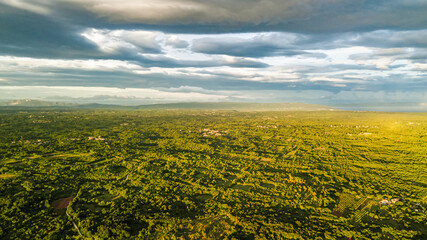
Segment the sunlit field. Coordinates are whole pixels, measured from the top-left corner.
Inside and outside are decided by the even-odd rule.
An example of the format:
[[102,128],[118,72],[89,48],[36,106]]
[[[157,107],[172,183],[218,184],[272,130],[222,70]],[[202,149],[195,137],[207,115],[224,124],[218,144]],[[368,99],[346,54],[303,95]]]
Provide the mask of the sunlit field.
[[427,239],[426,208],[427,201],[427,113],[413,113],[327,112],[255,112],[179,110],[173,111],[120,111],[78,110],[14,111],[0,112],[0,235],[5,239],[75,239],[79,237],[93,239],[349,239]]

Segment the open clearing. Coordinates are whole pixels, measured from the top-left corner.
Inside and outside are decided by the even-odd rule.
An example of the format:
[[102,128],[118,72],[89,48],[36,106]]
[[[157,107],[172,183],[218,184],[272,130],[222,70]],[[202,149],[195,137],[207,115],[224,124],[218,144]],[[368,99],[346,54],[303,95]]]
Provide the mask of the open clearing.
[[71,196],[70,197],[59,199],[53,202],[52,203],[52,207],[55,209],[65,209],[74,198],[75,197]]

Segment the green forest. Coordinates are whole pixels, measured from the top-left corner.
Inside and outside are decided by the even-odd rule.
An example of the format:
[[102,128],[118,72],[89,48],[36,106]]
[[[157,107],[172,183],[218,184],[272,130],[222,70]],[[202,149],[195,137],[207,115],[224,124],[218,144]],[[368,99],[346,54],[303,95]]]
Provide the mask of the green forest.
[[4,109],[0,111],[0,239],[344,239],[427,239],[427,113],[397,113],[330,111],[273,111],[269,112],[197,110],[131,110],[26,109],[22,110]]

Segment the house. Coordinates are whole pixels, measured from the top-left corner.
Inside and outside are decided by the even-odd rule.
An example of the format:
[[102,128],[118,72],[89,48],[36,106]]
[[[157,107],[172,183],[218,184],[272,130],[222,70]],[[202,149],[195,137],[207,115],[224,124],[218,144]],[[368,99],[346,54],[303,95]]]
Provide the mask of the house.
[[425,213],[425,210],[423,206],[419,203],[411,202],[410,204],[412,209],[416,212],[420,212]]
[[379,204],[382,206],[391,204],[390,203],[390,201],[386,198],[384,198],[384,199],[379,202]]
[[103,138],[100,136],[96,137],[90,136],[89,135],[88,140],[93,140],[102,141],[106,139],[104,138]]

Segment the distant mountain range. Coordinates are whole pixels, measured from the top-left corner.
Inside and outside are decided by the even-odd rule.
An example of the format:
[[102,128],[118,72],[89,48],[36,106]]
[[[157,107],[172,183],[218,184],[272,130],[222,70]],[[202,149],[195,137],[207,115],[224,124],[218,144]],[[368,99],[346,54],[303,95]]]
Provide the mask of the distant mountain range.
[[32,99],[22,99],[20,100],[14,100],[2,102],[0,102],[0,106],[7,106],[26,107],[43,107],[70,106],[78,106],[78,104],[65,102],[58,102],[44,101]]
[[181,109],[219,110],[255,111],[327,111],[336,110],[328,106],[312,104],[298,103],[253,103],[231,102],[220,102],[216,103],[200,102],[178,103],[156,104],[132,106],[114,105],[110,105],[94,103],[90,104],[81,104],[65,102],[54,102],[29,99],[25,99],[21,100],[17,100],[0,102],[0,108],[6,109],[25,108],[60,108],[83,109],[120,109],[127,110],[150,109],[154,110]]

